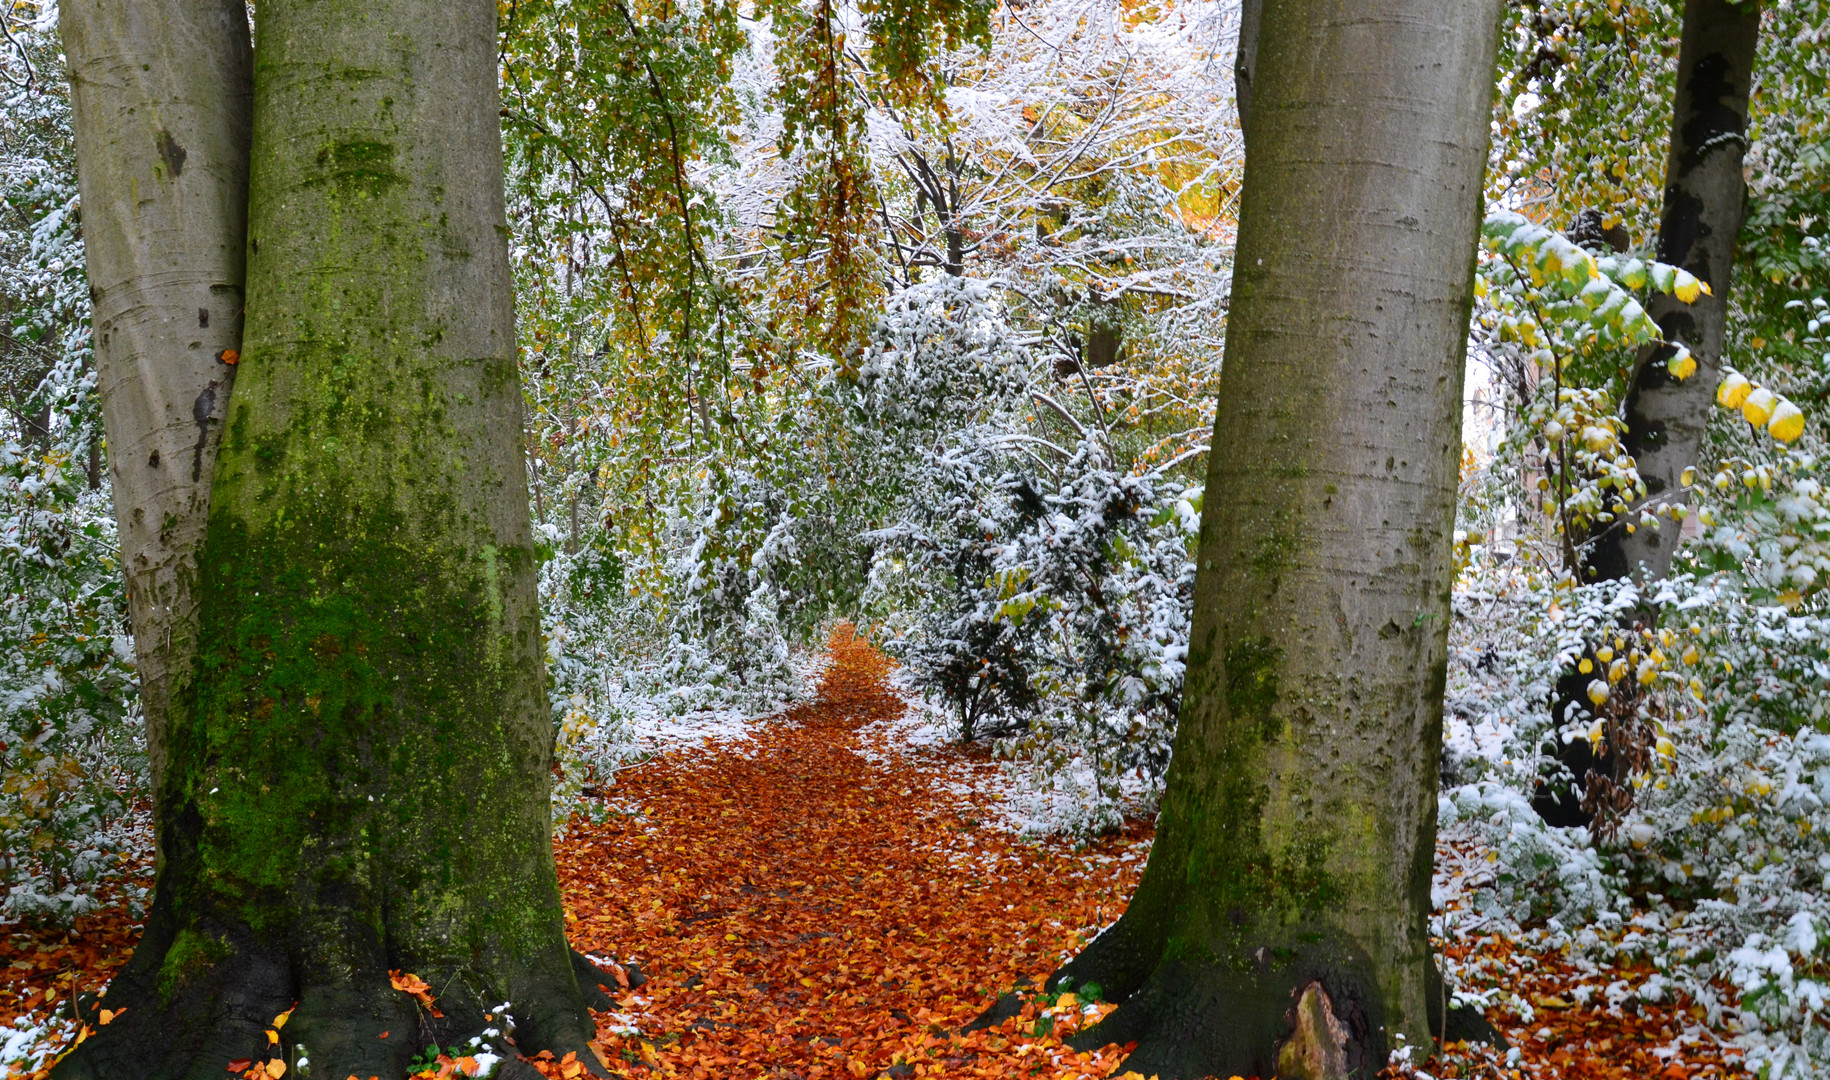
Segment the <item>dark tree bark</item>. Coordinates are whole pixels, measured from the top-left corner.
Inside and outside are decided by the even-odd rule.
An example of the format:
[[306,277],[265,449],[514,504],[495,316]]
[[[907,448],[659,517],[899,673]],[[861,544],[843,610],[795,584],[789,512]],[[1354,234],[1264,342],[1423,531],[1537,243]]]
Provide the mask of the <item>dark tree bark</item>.
[[1234,66],[1236,109],[1243,135],[1246,128],[1250,111],[1260,25],[1264,0],[1240,0],[1240,25]]
[[[221,1077],[229,1060],[269,1058],[267,1031],[276,1015],[297,1005],[275,1054],[308,1053],[315,1076],[396,1076],[429,1040],[446,1046],[484,1030],[486,1010],[509,1000],[519,1051],[574,1051],[597,1073],[588,1003],[609,1004],[567,945],[550,839],[548,785],[552,732],[545,692],[524,462],[496,93],[496,5],[487,0],[263,0],[259,12],[248,210],[247,315],[238,383],[220,446],[196,591],[200,648],[193,673],[173,686],[159,799],[162,860],[145,937],[105,999],[122,1014],[57,1066],[61,1078]],[[391,970],[420,975],[437,995],[440,1017],[389,985]]]
[[[1650,346],[1639,354],[1623,411],[1627,429],[1622,441],[1635,460],[1648,492],[1645,499],[1588,544],[1581,572],[1587,582],[1634,577],[1645,584],[1667,576],[1681,538],[1681,525],[1664,513],[1667,506],[1687,503],[1681,475],[1701,457],[1720,373],[1735,247],[1745,212],[1744,152],[1747,115],[1760,18],[1759,3],[1722,0],[1687,0],[1684,15],[1657,258],[1686,269],[1710,286],[1711,292],[1688,305],[1665,293],[1655,294],[1646,307],[1668,341],[1683,342],[1697,361],[1697,371],[1682,382],[1668,373],[1669,345]],[[1595,784],[1621,792],[1623,764],[1610,753],[1595,757],[1584,740],[1554,744],[1551,751],[1575,780],[1571,789],[1547,783],[1534,795],[1533,806],[1547,823],[1562,827],[1587,826],[1596,819],[1586,794]],[[1591,677],[1572,670],[1558,680],[1551,716],[1558,728],[1587,706],[1585,690]],[[1647,508],[1660,515],[1659,527],[1627,528]]]
[[1097,985],[1121,1007],[1080,1043],[1138,1042],[1126,1068],[1166,1077],[1374,1075],[1399,1036],[1420,1049],[1431,1045],[1432,972],[1426,931],[1433,855],[1463,366],[1486,153],[1499,0],[1266,0],[1258,46],[1235,278],[1202,530],[1185,703],[1151,861],[1124,917],[1054,976]]
[[[1697,373],[1679,382],[1666,369],[1670,346],[1651,347],[1640,354],[1624,408],[1627,429],[1622,443],[1634,457],[1649,495],[1627,518],[1637,520],[1637,511],[1686,502],[1680,475],[1700,458],[1720,372],[1735,246],[1745,213],[1744,159],[1748,107],[1761,13],[1757,1],[1689,0],[1685,6],[1658,252],[1659,260],[1683,267],[1710,286],[1712,292],[1687,305],[1667,294],[1656,294],[1646,306],[1667,340],[1685,343],[1698,363]],[[1630,534],[1620,522],[1597,539],[1589,552],[1586,580],[1619,579],[1634,575],[1647,582],[1666,577],[1680,539],[1680,526],[1667,518],[1659,528],[1638,528]]]

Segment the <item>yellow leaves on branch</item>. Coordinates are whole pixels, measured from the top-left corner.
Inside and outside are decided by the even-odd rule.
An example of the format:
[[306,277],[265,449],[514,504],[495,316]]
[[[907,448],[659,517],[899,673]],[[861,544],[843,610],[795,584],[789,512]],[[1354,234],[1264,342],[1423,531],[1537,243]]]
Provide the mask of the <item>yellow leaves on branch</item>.
[[1724,408],[1739,411],[1745,420],[1757,428],[1764,427],[1775,440],[1784,443],[1792,442],[1803,434],[1805,423],[1804,413],[1796,404],[1766,388],[1753,383],[1742,374],[1729,369],[1717,389],[1716,402]]

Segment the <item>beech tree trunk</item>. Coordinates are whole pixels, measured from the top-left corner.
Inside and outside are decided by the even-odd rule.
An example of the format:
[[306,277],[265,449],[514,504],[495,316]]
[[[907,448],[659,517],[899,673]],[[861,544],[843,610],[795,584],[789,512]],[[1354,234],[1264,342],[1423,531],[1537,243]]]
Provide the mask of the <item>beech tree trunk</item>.
[[[57,1067],[59,1078],[223,1077],[227,1061],[307,1054],[313,1076],[396,1077],[429,1040],[445,1047],[484,1030],[492,1007],[510,1001],[518,1051],[574,1051],[597,1073],[587,1001],[608,1006],[591,969],[568,951],[550,839],[548,791],[552,730],[545,693],[524,460],[497,113],[495,5],[489,0],[263,0],[259,10],[248,222],[247,317],[238,384],[220,448],[197,589],[200,650],[194,674],[174,691],[160,788],[162,861],[145,938],[105,999],[122,1014]],[[442,1018],[390,986],[390,970],[416,974],[432,986]],[[296,1002],[272,1052],[265,1031]]]
[[[1711,293],[1688,305],[1667,294],[1656,294],[1646,305],[1667,340],[1685,343],[1698,363],[1697,373],[1680,382],[1668,373],[1669,345],[1642,351],[1623,409],[1627,429],[1622,443],[1635,460],[1649,493],[1641,508],[1686,502],[1680,475],[1700,459],[1720,372],[1735,246],[1745,213],[1744,153],[1747,147],[1746,122],[1761,11],[1754,0],[1686,0],[1657,258],[1684,268],[1711,286]],[[1667,575],[1681,536],[1678,523],[1666,519],[1660,528],[1639,528],[1629,534],[1621,522],[1596,539],[1585,578],[1657,580]]]
[[245,0],[63,0],[60,28],[70,76],[93,332],[113,493],[153,778],[157,786],[165,773],[167,710],[172,686],[188,678],[196,651],[195,572],[209,505],[209,488],[235,370],[224,351],[241,349],[247,180],[252,101],[251,50]]
[[1120,1008],[1079,1043],[1138,1042],[1124,1068],[1165,1077],[1375,1075],[1399,1039],[1426,1051],[1432,1043],[1432,969],[1426,932],[1433,856],[1464,356],[1486,155],[1499,0],[1265,0],[1253,74],[1251,125],[1227,343],[1203,520],[1185,701],[1154,847],[1143,879],[1124,916],[1052,978],[1099,986]]

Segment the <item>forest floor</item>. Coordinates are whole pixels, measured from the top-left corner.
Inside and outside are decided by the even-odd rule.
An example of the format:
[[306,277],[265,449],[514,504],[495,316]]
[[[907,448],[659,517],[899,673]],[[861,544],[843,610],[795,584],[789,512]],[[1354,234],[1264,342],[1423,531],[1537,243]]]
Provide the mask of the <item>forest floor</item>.
[[[1123,1047],[1075,1054],[1061,1037],[1111,1011],[1108,1005],[1032,995],[1019,1018],[969,1036],[960,1030],[999,995],[1025,980],[1034,985],[1119,913],[1140,875],[1153,833],[1145,822],[1087,845],[1022,839],[995,825],[1005,778],[985,752],[915,745],[896,726],[906,704],[888,682],[891,661],[841,627],[815,699],[749,727],[746,736],[671,750],[622,774],[603,793],[602,823],[575,822],[555,848],[575,947],[599,958],[636,962],[651,978],[600,1019],[598,1049],[621,1076],[803,1080],[898,1077],[1104,1078],[1118,1072]],[[1631,973],[1579,971],[1557,955],[1528,955],[1499,942],[1487,944],[1486,977],[1535,1003],[1533,1021],[1490,1010],[1516,1052],[1460,1047],[1403,1073],[1431,1077],[1664,1079],[1732,1075],[1735,1066],[1680,1005],[1619,1009],[1568,988]],[[67,1010],[71,993],[98,988],[129,954],[138,927],[120,906],[79,920],[74,929],[0,932],[0,1043],[15,1017]],[[545,1062],[541,1071],[561,1077],[561,1064]]]

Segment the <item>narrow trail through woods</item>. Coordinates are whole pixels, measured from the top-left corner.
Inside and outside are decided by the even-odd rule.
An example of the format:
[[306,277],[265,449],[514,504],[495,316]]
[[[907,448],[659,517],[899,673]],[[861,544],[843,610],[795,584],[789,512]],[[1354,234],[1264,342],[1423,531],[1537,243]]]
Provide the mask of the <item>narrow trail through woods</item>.
[[[1076,1055],[1060,1037],[1108,1012],[1111,1006],[1030,999],[1020,1016],[997,1029],[962,1036],[959,1030],[998,995],[1026,978],[1036,983],[1121,911],[1141,872],[1152,832],[1145,824],[1077,849],[1066,841],[1028,842],[993,824],[1008,780],[982,750],[924,746],[896,724],[907,706],[888,681],[892,662],[841,626],[815,700],[748,725],[748,736],[673,749],[622,773],[600,796],[611,813],[601,825],[575,821],[555,847],[573,945],[598,957],[637,961],[650,980],[599,1017],[598,1047],[620,1077],[795,1080],[895,1077],[1105,1078],[1125,1056],[1119,1046]],[[1466,1046],[1422,1069],[1445,1080],[1713,1080],[1738,1075],[1734,1055],[1687,1001],[1611,1005],[1614,987],[1643,982],[1655,969],[1643,955],[1603,969],[1493,939],[1480,949],[1474,989],[1502,988],[1531,1002],[1530,1015],[1488,1008],[1519,1054]],[[69,927],[12,925],[0,933],[0,1048],[74,1038],[73,998],[99,989],[131,953],[140,929],[119,892]],[[1481,852],[1444,848],[1438,859],[1485,864]],[[45,1077],[43,1070],[3,1066],[5,1077]],[[535,1063],[547,1076],[566,1076],[564,1062]],[[1417,1070],[1386,1070],[1387,1080],[1416,1080]],[[1471,961],[1466,945],[1450,945],[1451,955]],[[461,1075],[442,1065],[420,1077]]]
[[576,828],[556,846],[574,945],[589,953],[637,959],[652,978],[600,1025],[600,1048],[625,1075],[670,1074],[695,1077],[1107,1076],[1123,1055],[1117,1049],[1077,1056],[1056,1037],[1076,1020],[1044,1021],[1055,1033],[1038,1037],[1035,1010],[1002,1030],[959,1036],[959,1029],[1020,978],[1039,980],[1082,941],[1079,932],[1114,919],[1141,871],[1148,830],[1112,837],[1087,850],[1027,843],[981,823],[992,808],[958,778],[996,766],[949,750],[925,754],[894,742],[887,725],[905,706],[887,682],[889,660],[841,627],[816,700],[752,728],[751,739],[663,756],[620,777],[607,797],[633,814]]

